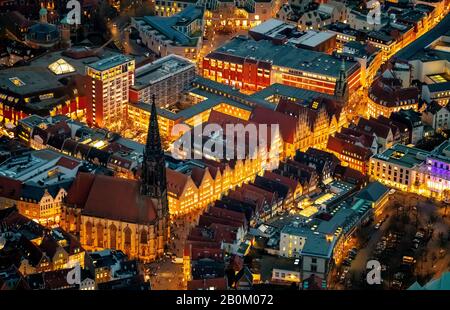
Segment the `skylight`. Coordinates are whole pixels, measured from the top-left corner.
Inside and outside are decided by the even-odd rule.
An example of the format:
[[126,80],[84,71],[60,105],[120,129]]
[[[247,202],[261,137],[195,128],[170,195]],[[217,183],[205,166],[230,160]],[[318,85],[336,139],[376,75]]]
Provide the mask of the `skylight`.
[[61,58],[48,66],[49,70],[51,70],[54,74],[58,75],[65,74],[73,72],[75,72],[75,68],[68,63],[63,59]]
[[17,77],[11,77],[13,78],[9,78],[9,79],[15,86],[20,87],[25,85],[25,84],[22,80]]

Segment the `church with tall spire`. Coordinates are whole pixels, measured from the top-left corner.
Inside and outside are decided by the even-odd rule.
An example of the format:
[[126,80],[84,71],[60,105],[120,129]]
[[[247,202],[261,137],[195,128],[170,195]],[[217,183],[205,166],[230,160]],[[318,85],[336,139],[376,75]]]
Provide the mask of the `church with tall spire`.
[[159,242],[164,245],[167,240],[169,232],[168,230],[169,224],[169,213],[167,193],[166,171],[165,164],[164,153],[162,148],[159,130],[155,100],[155,96],[153,94],[150,118],[145,148],[144,150],[141,177],[141,194],[151,198],[156,208],[158,218],[161,219],[158,236],[163,239]]
[[128,179],[89,173],[79,173],[69,190],[64,203],[61,226],[68,231],[80,235],[80,241],[86,250],[93,251],[110,248],[120,250],[129,256],[147,262],[151,262],[164,255],[165,248],[169,239],[169,214],[167,192],[165,160],[160,138],[155,101],[153,97],[146,145],[144,149],[142,167],[139,179]]

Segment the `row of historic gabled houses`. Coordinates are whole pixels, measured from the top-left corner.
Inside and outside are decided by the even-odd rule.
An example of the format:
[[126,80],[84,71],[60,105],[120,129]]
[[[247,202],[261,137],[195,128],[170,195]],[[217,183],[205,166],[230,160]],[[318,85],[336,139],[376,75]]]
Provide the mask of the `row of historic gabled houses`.
[[87,259],[85,250],[75,236],[72,235],[59,228],[53,229],[48,229],[32,220],[19,213],[16,207],[11,207],[0,211],[0,233],[5,241],[0,253],[2,269],[6,266],[15,266],[20,272],[24,276],[32,274],[70,268],[77,264],[83,268],[90,263]]
[[[256,156],[246,152],[246,158],[234,159],[214,158],[215,154],[209,154],[208,159],[192,160],[182,164],[173,169],[169,167],[167,171],[169,205],[172,215],[180,215],[188,213],[196,209],[201,209],[236,187],[254,180],[257,175],[261,175],[264,171],[278,168],[279,163],[293,158],[298,150],[305,151],[311,147],[321,149],[326,147],[328,136],[340,130],[346,123],[345,113],[336,101],[325,98],[318,98],[307,104],[281,98],[278,103],[275,111],[260,107],[255,107],[247,121],[212,110],[205,125],[212,124],[219,125],[223,130],[224,136],[221,141],[224,145],[224,150],[221,154],[225,156],[227,150],[225,136],[227,132],[227,125],[242,125],[244,129],[251,125],[255,125],[259,135],[261,130],[265,130],[274,124],[278,126],[278,133],[273,136],[268,132],[268,145],[261,146],[257,144]],[[196,145],[195,136],[192,134],[191,153],[176,153],[182,158],[191,158],[187,155],[195,155]],[[249,152],[253,137],[246,137],[244,149]],[[306,187],[314,188],[314,177],[306,181]],[[201,147],[206,144],[210,137],[202,136]],[[259,125],[268,125],[263,128]]]
[[255,180],[241,185],[232,190],[226,195],[213,203],[199,218],[197,226],[191,229],[186,241],[183,257],[183,272],[189,289],[202,289],[212,287],[216,289],[239,288],[245,281],[245,287],[257,282],[257,278],[253,279],[253,274],[243,265],[243,258],[250,248],[250,240],[245,240],[249,228],[282,212],[303,193],[299,182],[272,172],[267,171],[261,176],[256,176]]

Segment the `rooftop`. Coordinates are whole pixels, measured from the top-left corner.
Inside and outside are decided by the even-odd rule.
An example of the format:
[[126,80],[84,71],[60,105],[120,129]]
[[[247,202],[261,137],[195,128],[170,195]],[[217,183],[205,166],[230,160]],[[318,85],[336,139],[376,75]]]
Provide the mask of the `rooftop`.
[[412,168],[423,163],[425,161],[426,157],[430,155],[430,152],[415,148],[406,146],[401,144],[397,144],[392,147],[386,150],[382,153],[373,155],[372,158],[384,161],[404,167],[408,168]]
[[[275,45],[271,42],[266,40],[254,41],[247,37],[237,36],[232,39],[227,43],[205,57],[239,57],[243,59],[251,59],[266,62],[275,66],[285,67],[303,71],[310,72],[334,78],[338,78],[342,63],[338,58],[324,53],[298,48],[290,45]],[[345,69],[348,76],[358,68],[359,64],[353,61],[345,61]]]
[[178,26],[185,26],[197,20],[202,20],[204,12],[203,7],[188,5],[184,10],[179,13],[169,17],[151,16],[146,16],[139,18],[134,18],[136,22],[143,26],[147,26],[150,30],[156,30],[161,35],[172,41],[175,45],[190,46],[196,46],[199,36],[200,35],[189,36],[177,29]]
[[147,86],[158,82],[172,75],[190,68],[194,68],[195,66],[193,63],[186,59],[176,55],[172,54],[140,67],[136,69],[135,74],[135,84],[131,88],[137,89],[141,89]]
[[[426,58],[427,52],[425,52],[425,48],[440,37],[446,34],[450,28],[450,15],[448,13],[441,22],[429,31],[395,54],[395,57],[402,59],[412,60],[413,59],[419,59]],[[450,55],[447,55],[447,59],[449,59]],[[448,54],[447,52],[443,54]]]
[[278,83],[274,83],[260,91],[255,93],[250,97],[264,100],[268,100],[272,96],[278,96],[287,98],[295,101],[300,100],[311,101],[318,97],[322,97],[332,99],[333,96],[325,94],[310,90],[295,87]]
[[[0,166],[0,175],[24,182],[29,181],[39,184],[44,183],[48,184],[56,182],[62,178],[67,173],[70,175],[74,174],[81,163],[80,161],[49,149],[44,149],[35,151],[19,156],[11,158],[3,162]],[[69,170],[59,169],[55,168],[61,166]],[[74,165],[71,164],[73,161]]]
[[450,81],[446,81],[448,82],[445,82],[429,84],[426,86],[429,88],[430,92],[436,92],[449,91],[450,89]]
[[[162,108],[157,108],[158,115],[173,120],[187,120],[197,115],[202,112],[213,108],[221,104],[227,104],[250,112],[254,106],[262,106],[273,110],[276,106],[262,99],[246,95],[231,87],[202,77],[197,77],[193,83],[193,87],[188,91],[191,94],[205,99],[185,109],[176,112]],[[150,112],[152,106],[146,103],[140,102],[133,105],[141,109]]]
[[102,71],[107,70],[112,68],[129,62],[133,60],[131,57],[121,54],[113,56],[105,59],[102,59],[93,63],[87,65],[87,66],[99,71]]

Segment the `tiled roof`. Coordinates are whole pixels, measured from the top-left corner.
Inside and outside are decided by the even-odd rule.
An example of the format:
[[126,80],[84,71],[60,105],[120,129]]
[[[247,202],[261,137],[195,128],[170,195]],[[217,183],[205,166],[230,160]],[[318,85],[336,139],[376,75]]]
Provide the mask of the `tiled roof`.
[[14,179],[3,176],[0,176],[0,197],[8,198],[10,199],[17,200],[20,198],[20,194],[22,189],[22,182],[18,181]]
[[364,161],[368,160],[372,153],[369,149],[365,148],[332,136],[330,136],[326,148],[339,154],[343,154],[344,149],[346,151],[346,155],[351,156],[348,154],[354,154],[350,157],[356,158],[360,161]]
[[366,119],[361,117],[358,122],[357,128],[358,128],[362,131],[369,134],[374,134],[379,138],[381,138],[386,139],[391,131],[390,127],[372,118],[370,119]]
[[299,183],[298,181],[285,176],[280,175],[273,172],[267,171],[266,170],[263,176],[263,177],[274,181],[279,182],[289,187],[292,192],[292,193],[296,190],[299,185]]
[[[83,211],[84,215],[134,223],[145,224],[152,223],[156,218],[156,212],[155,207],[150,197],[144,196],[140,194],[140,182],[135,180],[124,179],[102,175],[95,175],[91,185],[87,189],[88,193]],[[82,201],[86,193],[80,192],[81,197],[75,200]]]
[[258,124],[265,124],[269,125],[278,124],[281,136],[284,142],[292,144],[294,143],[297,127],[297,122],[298,122],[296,118],[280,112],[274,111],[264,108],[260,107],[256,107],[253,111],[250,117],[250,120]]
[[168,192],[172,193],[179,197],[181,196],[188,181],[189,177],[189,176],[174,170],[167,168],[166,171],[167,188]]
[[397,85],[397,81],[391,80],[393,79],[380,78],[373,83],[369,90],[369,96],[372,100],[378,104],[389,107],[395,107],[403,105],[407,103],[409,104],[418,103],[419,96],[420,92],[418,88],[416,87],[401,88],[401,87]]
[[84,207],[88,197],[90,189],[95,178],[95,174],[85,173],[79,173],[72,184],[68,191],[66,198],[66,203],[76,205],[79,207]]

